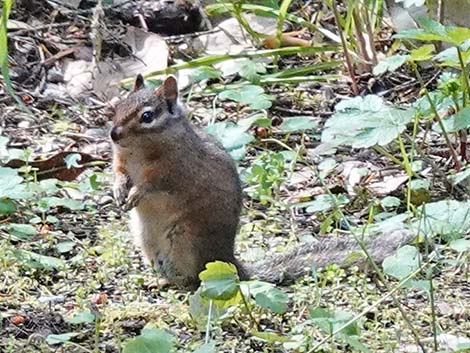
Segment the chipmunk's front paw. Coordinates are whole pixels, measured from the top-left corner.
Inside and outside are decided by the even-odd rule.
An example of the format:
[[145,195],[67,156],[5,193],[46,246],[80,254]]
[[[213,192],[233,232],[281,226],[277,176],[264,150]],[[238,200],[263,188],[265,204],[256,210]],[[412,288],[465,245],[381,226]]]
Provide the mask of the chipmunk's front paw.
[[128,211],[132,209],[137,206],[144,197],[146,193],[145,192],[144,188],[139,187],[137,186],[133,186],[130,190],[125,204],[123,208],[124,208],[125,211]]
[[115,199],[118,206],[122,206],[125,204],[127,196],[128,196],[129,190],[126,182],[121,182],[123,183],[115,183],[113,187],[113,194]]

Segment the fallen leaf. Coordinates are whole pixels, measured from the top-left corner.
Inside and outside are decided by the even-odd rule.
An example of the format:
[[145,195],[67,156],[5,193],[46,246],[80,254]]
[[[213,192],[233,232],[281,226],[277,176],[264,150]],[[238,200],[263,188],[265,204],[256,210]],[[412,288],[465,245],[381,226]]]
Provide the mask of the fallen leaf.
[[[64,181],[72,181],[80,175],[85,169],[92,167],[89,165],[84,165],[93,162],[104,162],[104,160],[81,152],[59,152],[59,153],[47,159],[28,162],[28,165],[36,169],[37,169],[37,179],[40,180],[54,178]],[[14,168],[19,168],[27,165],[24,161],[17,159],[12,159],[4,166]],[[77,158],[79,164],[68,168],[66,162],[66,158],[75,154],[81,158]]]

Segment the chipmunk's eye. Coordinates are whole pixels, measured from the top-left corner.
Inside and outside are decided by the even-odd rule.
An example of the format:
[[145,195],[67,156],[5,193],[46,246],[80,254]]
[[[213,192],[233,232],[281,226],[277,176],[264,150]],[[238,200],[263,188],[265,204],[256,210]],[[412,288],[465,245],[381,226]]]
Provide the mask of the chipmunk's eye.
[[151,123],[154,119],[155,115],[153,111],[146,111],[141,115],[140,122],[143,123]]

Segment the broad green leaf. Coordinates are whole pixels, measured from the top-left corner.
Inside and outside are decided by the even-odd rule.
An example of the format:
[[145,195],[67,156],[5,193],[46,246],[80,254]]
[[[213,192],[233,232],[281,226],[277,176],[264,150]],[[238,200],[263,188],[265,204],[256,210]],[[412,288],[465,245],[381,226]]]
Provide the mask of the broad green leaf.
[[289,118],[285,118],[282,123],[277,127],[283,132],[294,132],[306,130],[311,129],[313,129],[317,127],[317,123],[314,122],[311,118],[307,117],[293,117]]
[[143,329],[140,335],[132,339],[126,343],[124,348],[123,353],[171,353],[174,349],[173,336],[162,330],[156,329]]
[[219,96],[220,99],[227,99],[235,101],[242,104],[247,104],[253,109],[267,109],[271,107],[273,98],[265,93],[262,87],[254,85],[245,85],[238,89],[234,89],[226,90],[220,93]]
[[423,234],[427,234],[428,236],[441,235],[464,234],[470,227],[470,203],[453,200],[443,200],[438,202],[428,203],[421,206],[417,209],[419,217],[423,217],[422,220],[417,220],[413,223],[413,227],[418,230]]
[[413,246],[406,245],[397,250],[395,254],[388,257],[384,260],[382,265],[385,273],[398,279],[402,279],[406,277],[419,268],[421,261],[421,257],[417,249]]
[[386,58],[382,60],[374,67],[373,72],[374,75],[378,76],[388,71],[389,72],[393,72],[403,65],[407,60],[409,57],[409,55],[401,55],[397,54]]
[[369,348],[359,341],[359,336],[355,336],[353,335],[351,336],[345,335],[341,338],[348,344],[356,351],[363,352],[370,352]]
[[28,239],[37,234],[37,230],[34,226],[27,224],[20,224],[12,223],[10,224],[9,224],[5,227],[8,231],[9,233],[18,238],[23,239]]
[[75,168],[79,168],[83,166],[78,163],[81,159],[81,155],[77,153],[73,153],[64,157],[64,161],[67,169]]
[[287,305],[289,300],[287,295],[272,284],[260,281],[252,281],[248,282],[248,288],[243,290],[247,292],[254,296],[255,300],[259,305],[272,311],[279,314],[283,314],[287,309]]
[[[458,112],[442,120],[446,133],[450,133],[459,131],[470,127],[470,107],[466,107]],[[440,126],[437,122],[433,124],[433,130],[438,132],[442,132]]]
[[409,288],[415,288],[423,291],[427,293],[428,295],[430,292],[430,285],[429,281],[425,280],[410,280],[405,283],[404,282],[404,287]]
[[241,65],[239,72],[240,76],[251,82],[255,83],[259,82],[260,74],[265,74],[266,72],[266,68],[264,63],[248,60],[244,62]]
[[403,31],[395,35],[394,38],[405,39],[414,39],[426,41],[439,41],[458,46],[462,45],[470,36],[470,29],[468,28],[449,26],[445,26],[431,19],[422,18],[417,21],[422,28],[418,29],[412,29]]
[[468,179],[469,176],[470,178],[470,168],[468,168],[464,170],[453,175],[449,175],[448,178],[449,180],[454,186]]
[[189,297],[189,311],[193,319],[197,326],[201,329],[205,329],[209,312],[209,307],[211,310],[211,320],[215,322],[225,315],[228,309],[236,306],[242,302],[242,298],[239,291],[232,299],[228,300],[215,300],[202,296],[202,287],[199,287],[197,291]]
[[259,338],[267,342],[272,343],[279,343],[279,342],[283,343],[288,342],[292,342],[292,339],[288,337],[282,336],[276,333],[272,332],[266,332],[252,331],[251,334],[255,337]]
[[63,207],[67,208],[71,210],[79,210],[83,209],[85,205],[82,201],[71,199],[55,197],[48,197],[42,199],[49,208],[59,207]]
[[[347,322],[351,320],[354,316],[353,314],[345,311],[339,310],[334,312],[330,312],[324,309],[316,307],[318,308],[310,309],[309,313],[313,323],[317,325],[320,329],[326,333],[330,334],[341,327]],[[356,323],[351,323],[344,328],[339,332],[341,335],[350,336],[357,336],[360,332],[359,328]]]
[[16,211],[17,210],[16,206],[10,199],[0,198],[0,215],[7,215],[12,213]]
[[14,252],[15,256],[19,259],[26,262],[30,267],[41,268],[50,270],[53,269],[59,269],[64,268],[66,264],[64,260],[54,257],[43,255],[38,254],[33,252],[21,249],[16,249]]
[[85,311],[77,314],[72,317],[64,319],[67,323],[78,325],[79,324],[84,324],[93,323],[95,319],[95,317],[91,312]]
[[77,245],[76,242],[72,241],[63,241],[65,242],[61,242],[56,245],[56,248],[59,253],[65,253],[69,252]]
[[390,208],[397,207],[400,205],[401,201],[399,198],[391,196],[386,196],[388,197],[384,197],[380,202],[381,206],[385,208]]
[[429,190],[431,184],[429,180],[419,179],[413,179],[412,181],[411,179],[410,186],[411,190]]
[[16,199],[20,199],[32,197],[31,193],[26,191],[26,187],[23,183],[23,178],[18,175],[18,171],[16,169],[5,167],[0,167],[0,199],[5,198]]
[[79,334],[80,333],[72,332],[68,332],[70,333],[58,334],[49,334],[46,338],[46,342],[50,345],[64,343],[69,341],[74,337],[78,336]]
[[333,146],[344,145],[349,145],[355,148],[364,148],[376,145],[386,145],[395,139],[399,134],[405,130],[407,124],[413,119],[414,111],[410,109],[406,110],[400,109],[386,104],[380,97],[374,95],[370,95],[365,97],[357,97],[353,99],[340,102],[336,108],[336,113],[326,122],[325,127],[322,133],[322,141]]
[[228,152],[238,150],[253,141],[254,137],[250,134],[246,132],[249,127],[239,126],[233,123],[229,122],[219,122],[221,123],[216,123],[205,128],[205,131],[210,134],[217,138]]
[[410,61],[416,61],[414,62],[430,60],[435,49],[434,45],[430,44],[429,45],[425,45],[421,46],[418,48],[411,51]]
[[465,252],[470,251],[470,240],[468,239],[456,239],[458,240],[453,240],[449,245],[449,247],[458,252]]
[[255,296],[255,300],[257,304],[274,312],[274,313],[281,314],[285,313],[287,309],[288,297],[285,293],[280,290],[276,288],[271,288],[271,290],[263,293],[260,293]]
[[236,267],[232,264],[219,261],[206,263],[206,270],[202,271],[199,275],[202,290],[201,295],[211,299],[220,300],[229,300],[236,296],[239,290],[239,280]]
[[202,345],[193,351],[192,353],[217,353],[216,347],[216,343],[214,342],[210,342]]
[[[448,113],[449,109],[454,109],[454,103],[451,97],[446,96],[440,91],[435,91],[428,93],[436,109],[439,114],[444,114]],[[420,97],[412,106],[423,116],[430,116],[434,117],[434,113],[427,98],[428,97]]]
[[211,66],[202,66],[197,68],[193,69],[192,74],[192,78],[195,82],[199,82],[204,80],[209,79],[219,78],[221,75],[220,71],[217,70]]
[[317,195],[313,201],[297,204],[294,206],[299,207],[306,207],[306,211],[310,213],[322,212],[347,204],[350,200],[344,195],[340,195],[336,196],[328,194]]

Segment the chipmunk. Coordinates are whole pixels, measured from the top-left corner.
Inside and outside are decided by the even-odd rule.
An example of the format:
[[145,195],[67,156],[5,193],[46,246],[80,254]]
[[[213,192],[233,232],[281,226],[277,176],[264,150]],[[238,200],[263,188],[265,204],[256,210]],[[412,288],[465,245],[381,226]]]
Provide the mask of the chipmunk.
[[[348,255],[361,249],[353,239],[329,237],[310,244],[303,244],[284,254],[276,255],[253,265],[243,264],[234,256],[234,242],[238,229],[242,203],[242,188],[235,164],[230,156],[215,139],[190,124],[185,107],[179,102],[177,80],[172,76],[167,77],[158,89],[145,88],[143,76],[137,75],[132,92],[114,107],[115,113],[110,134],[113,148],[114,194],[118,204],[130,212],[130,228],[146,259],[171,283],[185,287],[196,288],[199,282],[198,275],[205,267],[206,263],[218,260],[232,263],[237,267],[240,279],[244,280],[255,276],[262,280],[278,283],[287,283],[308,273],[313,265],[319,267],[334,263],[344,266],[348,264]],[[376,261],[381,261],[401,245],[413,239],[410,231],[400,230],[374,238],[367,245],[368,251]]]

